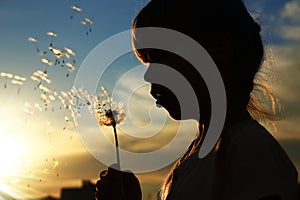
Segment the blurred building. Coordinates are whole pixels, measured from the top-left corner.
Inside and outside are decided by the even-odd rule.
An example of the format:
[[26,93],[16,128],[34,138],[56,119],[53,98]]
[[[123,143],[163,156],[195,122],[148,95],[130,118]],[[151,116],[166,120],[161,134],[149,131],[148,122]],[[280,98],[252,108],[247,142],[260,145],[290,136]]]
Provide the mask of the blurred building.
[[61,196],[60,200],[95,200],[95,184],[94,184],[89,180],[83,180],[82,183],[82,187],[77,188],[79,187],[62,188],[61,192]]
[[51,196],[47,196],[47,197],[40,199],[43,200],[60,200],[56,198]]

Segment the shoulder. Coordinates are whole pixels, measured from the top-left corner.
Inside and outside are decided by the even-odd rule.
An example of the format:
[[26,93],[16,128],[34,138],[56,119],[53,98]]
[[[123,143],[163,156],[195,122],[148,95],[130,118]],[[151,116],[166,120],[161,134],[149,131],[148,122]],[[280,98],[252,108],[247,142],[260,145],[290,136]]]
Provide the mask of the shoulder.
[[[295,187],[297,183],[297,172],[293,164],[284,150],[277,141],[264,127],[254,120],[247,120],[229,128],[224,136],[223,153],[224,164],[223,173],[225,173],[227,178],[228,194],[232,192],[232,188],[236,188],[235,193],[241,195],[238,197],[255,196],[253,199],[259,199],[256,197],[261,197],[275,194],[279,194],[283,197],[291,196],[295,194]],[[250,187],[252,191],[248,191]],[[238,198],[241,199],[248,199],[246,198]]]
[[[288,155],[277,140],[273,137],[269,131],[259,123],[256,121],[251,119],[242,122],[234,126],[228,131],[227,140],[227,149],[233,162],[235,161],[240,162],[246,163],[249,165],[258,165],[262,164],[269,169],[275,169],[274,165],[277,165],[277,168],[288,168],[293,169],[294,167]],[[263,165],[259,167],[264,168]]]
[[277,140],[272,136],[268,130],[255,120],[251,119],[249,119],[241,122],[235,125],[228,128],[225,134],[225,139],[228,146],[232,149],[241,149],[248,150],[254,153],[260,150],[264,151],[273,150],[277,150],[281,151],[283,150]]

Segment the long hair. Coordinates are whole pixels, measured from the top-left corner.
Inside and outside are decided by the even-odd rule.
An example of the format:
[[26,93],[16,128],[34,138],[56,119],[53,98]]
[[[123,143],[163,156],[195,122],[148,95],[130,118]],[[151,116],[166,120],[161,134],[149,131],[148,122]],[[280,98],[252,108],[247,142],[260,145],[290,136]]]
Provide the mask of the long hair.
[[[272,93],[261,81],[258,81],[260,77],[258,73],[264,58],[264,48],[260,33],[260,25],[251,17],[242,0],[219,0],[211,1],[207,0],[202,1],[192,0],[151,0],[137,15],[132,23],[133,47],[135,47],[136,38],[134,30],[138,28],[147,27],[159,27],[172,29],[185,34],[196,40],[201,44],[203,33],[206,34],[222,31],[228,32],[232,37],[234,45],[235,67],[235,72],[239,75],[237,85],[240,85],[242,93],[240,100],[247,108],[251,115],[255,118],[264,118],[274,120],[275,116],[274,109],[268,110],[264,107],[262,102],[252,91],[262,90],[268,95],[271,100],[275,100]],[[160,193],[161,199],[166,199],[171,188],[173,175],[174,171],[183,161],[200,148],[203,139],[205,135],[206,128],[200,119],[199,131],[195,139],[184,154],[176,161],[165,180]],[[149,59],[147,53],[143,50],[133,48],[135,53],[141,61],[147,63]],[[200,116],[205,118],[210,116]]]

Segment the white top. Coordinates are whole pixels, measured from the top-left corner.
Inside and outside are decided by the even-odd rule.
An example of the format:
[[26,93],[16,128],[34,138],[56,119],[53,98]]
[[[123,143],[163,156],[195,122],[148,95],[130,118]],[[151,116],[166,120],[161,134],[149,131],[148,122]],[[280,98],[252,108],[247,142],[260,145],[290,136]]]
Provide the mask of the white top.
[[199,159],[197,151],[187,159],[175,170],[173,182],[171,191],[167,200],[255,200],[272,195],[279,195],[282,200],[297,200],[297,172],[294,166],[280,145],[267,130],[256,121],[251,119],[232,126],[223,131],[222,138],[218,150],[214,150],[203,159]]

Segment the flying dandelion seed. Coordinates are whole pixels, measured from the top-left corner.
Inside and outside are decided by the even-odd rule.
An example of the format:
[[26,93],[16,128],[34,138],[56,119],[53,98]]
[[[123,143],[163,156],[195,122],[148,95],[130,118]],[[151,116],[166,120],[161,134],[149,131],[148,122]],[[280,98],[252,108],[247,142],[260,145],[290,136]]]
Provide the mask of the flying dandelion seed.
[[22,77],[18,75],[14,75],[12,80],[11,81],[12,84],[19,85],[17,92],[17,94],[20,94],[21,90],[21,87],[19,86],[23,85],[26,80],[26,78],[24,77]]
[[[72,64],[68,62],[69,63],[66,63],[67,68],[68,66],[68,72],[70,72],[71,73],[75,71],[76,70],[76,66],[75,66]],[[67,76],[68,78],[69,74],[70,73],[67,73],[66,77]]]
[[71,15],[70,19],[73,19],[76,13],[80,12],[83,10],[79,7],[74,5],[72,6],[71,7],[71,8],[75,13]]
[[85,22],[89,24],[93,25],[93,21],[89,18],[85,18]]
[[85,21],[81,21],[81,24],[85,26],[86,24],[87,26],[87,22]]
[[40,94],[42,95],[40,96],[42,101],[46,102],[44,103],[48,102],[48,96],[44,94]]
[[35,105],[35,109],[36,108],[40,111],[42,111],[43,110],[39,104],[37,103],[35,103],[34,107]]
[[108,126],[113,127],[114,133],[115,142],[116,150],[117,164],[120,170],[120,161],[119,150],[118,137],[116,128],[117,124],[119,124],[124,121],[125,117],[125,110],[123,104],[119,103],[113,101],[109,95],[104,87],[101,87],[102,93],[101,93],[95,98],[96,104],[95,110],[96,118],[100,126]]
[[24,111],[26,113],[29,115],[33,115],[33,112],[30,110],[25,108]]
[[49,66],[52,66],[53,65],[52,61],[48,60],[50,59],[42,58],[41,61]]
[[14,80],[15,79],[11,80],[11,83],[17,85],[23,85],[23,82],[22,81]]
[[56,37],[58,37],[58,34],[53,32],[47,32],[46,35],[51,37],[51,41],[49,45],[49,47],[52,47],[53,45],[53,39]]
[[22,76],[15,75],[14,78],[15,80],[23,82],[27,80],[26,79],[25,77],[20,77]]
[[39,48],[37,44],[38,40],[36,38],[32,37],[28,37],[28,41],[35,44],[36,50],[38,54],[40,52]]
[[56,99],[53,95],[49,95],[48,97],[51,101],[55,101]]
[[88,35],[92,30],[91,26],[93,25],[93,21],[89,18],[86,17],[83,21],[79,22],[84,26],[88,26],[87,27],[86,35]]
[[72,5],[71,8],[74,13],[70,16],[70,19],[73,19],[76,14],[82,11],[83,10],[79,7],[75,5]]
[[56,59],[57,57],[57,59],[62,57],[64,54],[61,50],[51,47],[49,47],[49,49],[54,55]]
[[71,56],[75,56],[76,55],[75,51],[70,48],[64,47],[66,48],[64,48],[67,53],[73,55]]
[[12,79],[13,77],[13,75],[9,73],[1,72],[0,75],[1,77],[5,78],[4,89],[8,88],[7,87],[7,79]]
[[10,79],[14,77],[13,75],[9,73],[1,72],[0,76],[2,77],[6,77]]
[[83,11],[82,10],[80,7],[73,5],[72,5],[71,8],[76,11],[79,12]]
[[37,43],[38,41],[36,38],[32,37],[28,37],[28,41],[33,43]]
[[41,76],[40,78],[44,81],[48,83],[49,84],[53,83],[52,82],[50,78],[49,80],[49,78],[45,76]]
[[33,109],[32,105],[31,105],[27,102],[26,101],[24,105],[25,109],[24,107],[24,112],[29,115],[32,115],[33,113]]
[[59,35],[53,32],[47,32],[47,35],[51,37],[57,37]]
[[51,92],[51,91],[48,87],[41,85],[39,85],[39,89],[44,92],[47,93]]
[[2,77],[6,77],[6,73],[5,72],[1,72],[0,75]]

